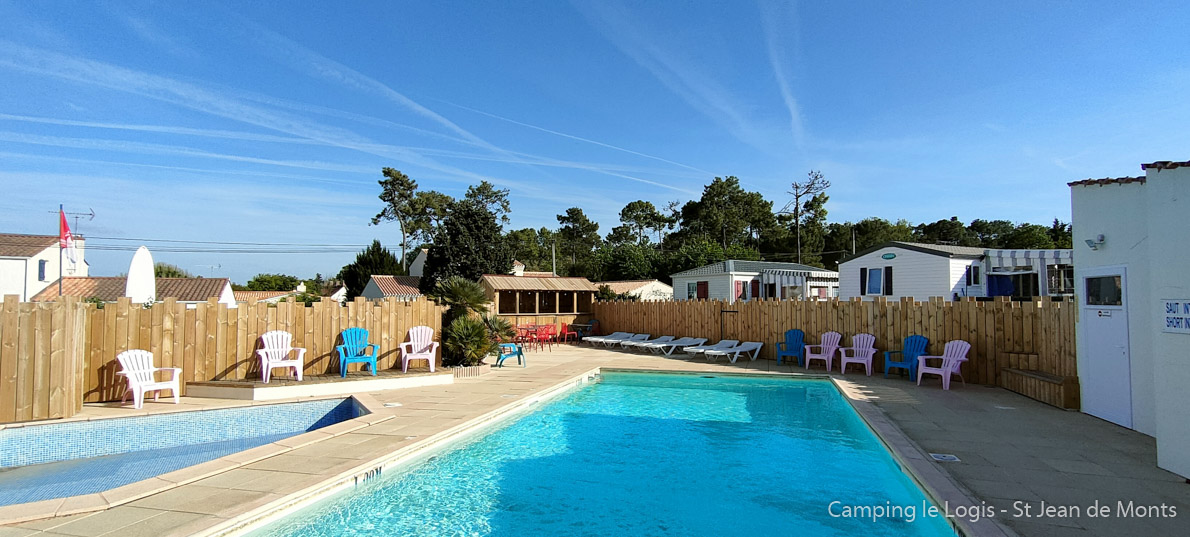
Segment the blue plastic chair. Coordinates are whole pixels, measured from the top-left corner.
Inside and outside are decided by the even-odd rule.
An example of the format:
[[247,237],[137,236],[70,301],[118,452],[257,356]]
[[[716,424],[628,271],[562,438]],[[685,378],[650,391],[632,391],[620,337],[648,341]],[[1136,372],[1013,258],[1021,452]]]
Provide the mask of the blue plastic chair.
[[517,357],[517,363],[525,367],[527,366],[527,362],[520,346],[514,343],[501,343],[499,346],[499,355],[496,363],[496,367],[502,367],[503,361],[512,357]]
[[598,333],[599,326],[600,322],[596,319],[592,319],[586,324],[590,324],[590,328],[586,330],[579,328],[575,327],[575,329],[578,333],[578,341],[580,342],[586,337],[592,336]]
[[785,342],[777,342],[777,363],[781,365],[783,356],[789,356],[797,358],[797,365],[802,365],[804,360],[804,334],[802,330],[796,329],[792,329],[785,332]]
[[379,350],[378,345],[368,343],[368,330],[361,328],[349,328],[341,333],[343,344],[335,347],[341,360],[339,366],[341,377],[346,377],[347,365],[353,363],[368,363],[373,376],[377,376],[377,368],[376,361]]
[[[918,357],[925,354],[928,343],[928,338],[920,335],[913,335],[906,338],[903,343],[903,350],[889,351],[884,352],[884,375],[886,379],[890,368],[901,368],[907,370],[911,379],[916,377],[918,362]],[[893,361],[890,356],[894,354],[901,354],[902,361]]]

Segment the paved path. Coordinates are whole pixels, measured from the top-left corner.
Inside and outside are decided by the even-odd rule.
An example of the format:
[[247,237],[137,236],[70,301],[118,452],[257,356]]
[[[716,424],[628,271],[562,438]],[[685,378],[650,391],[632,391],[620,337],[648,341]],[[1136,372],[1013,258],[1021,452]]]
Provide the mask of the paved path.
[[[1186,535],[1190,526],[1190,487],[1184,479],[1156,468],[1154,439],[1079,413],[1059,410],[998,388],[956,385],[951,392],[942,391],[936,380],[920,388],[906,380],[864,376],[857,372],[842,377],[849,383],[848,396],[873,402],[915,442],[928,451],[956,454],[962,462],[937,463],[975,496],[1007,512],[996,517],[1009,528],[1024,536],[1099,535]],[[796,373],[806,370],[765,360],[728,365],[636,355],[587,348],[559,347],[552,352],[531,353],[528,368],[508,367],[478,379],[460,381],[452,385],[405,389],[369,394],[378,403],[401,403],[400,407],[386,408],[373,424],[305,445],[288,446],[282,454],[259,448],[243,455],[249,464],[100,512],[68,516],[0,527],[0,537],[33,535],[116,536],[127,537],[193,534],[225,523],[262,506],[281,501],[285,495],[307,491],[324,482],[349,475],[398,450],[417,448],[433,436],[598,367]],[[1026,502],[1037,515],[1043,501],[1051,506],[1081,506],[1080,517],[1011,518],[1014,502]],[[1177,518],[1117,518],[1117,502],[1176,507]],[[1112,518],[1090,518],[1085,509],[1096,501],[1110,507]],[[190,406],[221,406],[227,403],[190,399]],[[122,410],[94,406],[87,411],[97,414],[118,413]]]

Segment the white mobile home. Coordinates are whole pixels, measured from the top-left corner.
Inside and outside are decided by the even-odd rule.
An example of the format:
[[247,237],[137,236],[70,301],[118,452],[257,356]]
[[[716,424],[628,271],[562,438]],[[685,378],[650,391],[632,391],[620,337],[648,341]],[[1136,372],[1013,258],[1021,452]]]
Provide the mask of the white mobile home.
[[[75,236],[76,255],[73,263],[70,258],[61,256],[59,245],[59,237],[55,235],[31,235],[0,233],[0,297],[11,294],[18,295],[20,301],[28,301],[58,280],[60,276],[88,276],[88,265],[84,260],[85,242],[81,236]],[[60,258],[64,265],[59,267]]]
[[1072,250],[1060,249],[1010,250],[892,241],[864,250],[840,263],[840,298],[883,296],[894,301],[906,296],[918,300],[926,300],[931,297],[947,298],[1007,296],[1020,299],[1042,296],[1068,295],[1073,293]]
[[1075,278],[1080,316],[1076,329],[1078,366],[1083,412],[1156,437],[1158,466],[1190,478],[1190,420],[1185,419],[1190,412],[1190,324],[1190,280],[1186,276],[1190,261],[1190,237],[1179,217],[1190,212],[1190,162],[1159,162],[1143,165],[1145,176],[1070,182],[1075,253]]
[[837,272],[795,263],[756,261],[728,260],[672,274],[674,300],[712,299],[723,300],[733,303],[738,300],[747,300],[758,298],[797,299],[838,297],[839,276]]

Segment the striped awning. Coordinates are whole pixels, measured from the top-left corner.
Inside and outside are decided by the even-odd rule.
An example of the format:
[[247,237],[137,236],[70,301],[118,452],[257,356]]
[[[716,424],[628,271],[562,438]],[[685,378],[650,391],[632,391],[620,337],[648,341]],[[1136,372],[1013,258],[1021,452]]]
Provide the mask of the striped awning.
[[987,266],[988,276],[1004,276],[1017,274],[1036,273],[1039,293],[1043,296],[1049,295],[1049,280],[1046,268],[1049,265],[1073,265],[1073,249],[1040,249],[1038,250],[985,250],[985,259]]
[[1073,251],[1069,249],[1040,249],[1036,250],[986,250],[985,255],[989,272],[1006,272],[1013,271],[1019,267],[1029,267],[1039,272],[1041,268],[1048,265],[1073,264]]

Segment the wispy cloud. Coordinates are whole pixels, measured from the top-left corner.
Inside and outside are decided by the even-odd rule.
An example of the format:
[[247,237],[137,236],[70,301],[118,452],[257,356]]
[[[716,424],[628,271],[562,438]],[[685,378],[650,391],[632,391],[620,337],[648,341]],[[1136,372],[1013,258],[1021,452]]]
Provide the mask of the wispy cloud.
[[720,124],[738,139],[767,152],[771,147],[762,130],[756,127],[749,118],[744,106],[705,69],[700,68],[694,60],[679,52],[667,49],[651,37],[655,34],[622,6],[607,2],[571,3],[619,50],[649,72],[668,88],[688,103],[693,108]]
[[315,170],[368,174],[374,173],[374,168],[312,161],[279,160],[213,152],[181,146],[128,141],[46,136],[0,131],[0,141],[79,149],[128,152],[129,153],[167,155],[203,158]]
[[444,100],[438,100],[438,102],[513,124],[570,139],[650,159],[710,175],[714,173],[699,168],[653,155],[636,151],[611,144],[561,132],[516,120]]
[[761,1],[761,21],[769,59],[784,103],[789,113],[791,135],[796,149],[804,149],[805,129],[797,98],[795,97],[786,71],[789,60],[786,56],[784,47],[778,43],[780,35],[791,33],[795,36],[794,45],[796,47],[797,26],[796,4],[782,2],[777,4]]
[[74,126],[94,128],[155,133],[195,136],[234,140],[321,145],[325,144],[304,138],[280,136],[215,129],[204,129],[175,126],[150,125],[86,121],[8,114],[0,113],[0,120],[67,126]]

